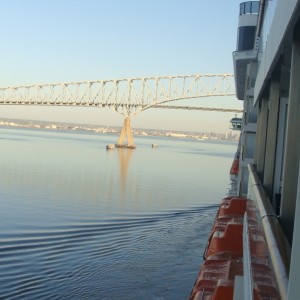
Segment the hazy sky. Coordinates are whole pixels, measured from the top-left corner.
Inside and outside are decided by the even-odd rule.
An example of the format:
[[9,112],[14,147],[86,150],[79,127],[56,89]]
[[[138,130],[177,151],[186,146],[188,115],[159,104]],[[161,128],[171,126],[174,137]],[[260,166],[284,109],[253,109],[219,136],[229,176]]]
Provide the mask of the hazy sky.
[[[0,86],[11,86],[29,84],[107,79],[130,77],[216,73],[233,73],[232,53],[235,49],[239,7],[240,0],[216,0],[212,1],[190,0],[66,0],[0,0],[1,17],[0,24],[1,47],[0,52]],[[230,113],[212,112],[163,110],[153,109],[141,113],[132,119],[132,127],[157,128],[179,130],[228,132],[229,120],[235,115]],[[121,125],[123,121],[121,115],[107,109],[55,107],[47,108],[38,107],[0,106],[0,117],[19,118],[88,123],[110,125]],[[200,101],[201,106],[241,108],[243,103],[231,96],[216,99],[208,98]]]

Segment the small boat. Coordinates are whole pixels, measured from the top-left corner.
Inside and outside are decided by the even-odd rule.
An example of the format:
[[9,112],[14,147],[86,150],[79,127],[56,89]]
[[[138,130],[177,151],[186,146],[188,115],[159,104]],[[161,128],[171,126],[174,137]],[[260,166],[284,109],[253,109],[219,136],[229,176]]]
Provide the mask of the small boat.
[[154,143],[150,146],[152,146],[152,148],[154,148],[158,147],[158,144]]
[[230,178],[232,181],[236,181],[238,180],[239,166],[239,153],[236,154],[231,167],[230,172]]
[[106,150],[110,150],[115,148],[115,145],[113,144],[109,144],[106,146]]
[[[253,200],[242,197],[233,196],[224,198],[221,202],[215,218],[209,238],[203,255],[204,261],[200,269],[193,288],[190,295],[189,300],[221,300],[244,299],[238,294],[243,285],[243,275],[251,283],[250,288],[253,294],[253,299],[257,300],[268,299],[277,300],[281,299],[278,292],[273,272],[271,267],[269,261],[266,239],[259,222],[256,212],[256,205]],[[236,291],[237,296],[233,297]]]
[[120,148],[135,149],[136,149],[136,145],[132,144],[128,145],[130,144],[127,145],[121,144],[116,144],[115,147]]

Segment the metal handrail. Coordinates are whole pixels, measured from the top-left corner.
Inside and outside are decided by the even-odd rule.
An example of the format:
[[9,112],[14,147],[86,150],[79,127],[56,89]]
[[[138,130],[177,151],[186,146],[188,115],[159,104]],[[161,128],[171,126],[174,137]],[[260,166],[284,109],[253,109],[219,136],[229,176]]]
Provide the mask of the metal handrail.
[[282,300],[286,300],[288,293],[288,278],[290,261],[291,249],[284,234],[277,215],[275,214],[274,210],[258,177],[255,169],[252,164],[248,164],[249,178],[248,197],[256,201],[266,239],[268,249],[276,281],[279,291]]

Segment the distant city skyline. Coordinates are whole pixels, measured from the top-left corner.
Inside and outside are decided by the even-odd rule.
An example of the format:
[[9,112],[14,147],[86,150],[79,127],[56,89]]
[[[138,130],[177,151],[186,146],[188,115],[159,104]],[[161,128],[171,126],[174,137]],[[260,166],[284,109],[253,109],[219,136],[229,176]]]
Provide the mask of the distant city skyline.
[[[231,125],[229,121],[236,115],[234,113],[222,112],[192,111],[180,110],[150,109],[136,115],[131,118],[132,127],[137,128],[185,131],[206,132],[229,133]],[[1,106],[0,118],[6,118],[30,120],[60,122],[111,126],[122,127],[124,117],[116,112],[106,108],[99,108],[89,107],[85,108],[75,107],[63,107],[23,106]]]
[[[203,2],[196,0],[181,1],[177,0],[129,1],[114,0],[110,1],[94,0],[55,0],[43,2],[37,0],[17,1],[0,1],[3,14],[0,20],[0,29],[2,40],[0,86],[11,86],[31,84],[135,77],[171,75],[223,73],[233,73],[232,53],[235,49],[239,6],[240,1],[217,1]],[[180,111],[151,109],[132,118],[132,127],[200,131],[229,132],[229,121],[235,114],[229,113],[193,111]],[[121,126],[123,121],[121,116],[107,109],[85,108],[2,106],[0,108],[0,117],[32,119],[38,120],[102,124]],[[234,97],[214,98],[185,101],[186,105],[210,106],[241,109],[243,104]]]
[[[39,129],[43,130],[44,129],[57,130],[86,131],[98,133],[111,133],[119,135],[121,131],[122,127],[118,126],[110,126],[90,124],[82,124],[72,123],[56,122],[29,120],[10,119],[0,118],[0,126],[3,127],[20,128]],[[233,140],[237,141],[239,137],[239,130],[231,130],[230,133],[201,132],[199,132],[176,130],[150,129],[146,128],[132,128],[133,136],[146,136],[144,135],[157,136],[173,137],[182,138],[190,138],[202,140],[207,139],[216,139]]]

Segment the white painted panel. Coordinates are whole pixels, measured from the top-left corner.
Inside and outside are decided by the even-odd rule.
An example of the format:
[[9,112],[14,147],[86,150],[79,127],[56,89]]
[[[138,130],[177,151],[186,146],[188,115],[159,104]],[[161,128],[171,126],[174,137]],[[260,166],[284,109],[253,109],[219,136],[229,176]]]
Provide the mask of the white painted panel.
[[274,15],[272,24],[269,32],[265,38],[264,36],[265,43],[265,47],[263,44],[264,52],[262,54],[261,61],[259,67],[257,78],[254,90],[254,95],[255,103],[260,94],[264,81],[268,73],[277,53],[291,19],[297,4],[299,0],[290,0],[288,1],[278,1]]

